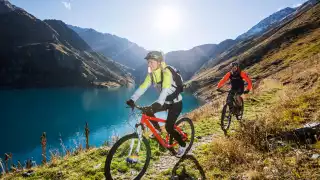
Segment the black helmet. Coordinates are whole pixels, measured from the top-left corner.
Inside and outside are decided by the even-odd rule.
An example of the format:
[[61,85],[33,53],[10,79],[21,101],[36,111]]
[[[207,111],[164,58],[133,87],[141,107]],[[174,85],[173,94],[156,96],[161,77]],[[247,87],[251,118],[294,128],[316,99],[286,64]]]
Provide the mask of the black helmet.
[[146,60],[150,59],[154,59],[160,62],[163,61],[163,53],[159,51],[150,51],[144,59],[148,59]]
[[239,63],[235,62],[232,62],[231,65],[231,67],[240,67]]

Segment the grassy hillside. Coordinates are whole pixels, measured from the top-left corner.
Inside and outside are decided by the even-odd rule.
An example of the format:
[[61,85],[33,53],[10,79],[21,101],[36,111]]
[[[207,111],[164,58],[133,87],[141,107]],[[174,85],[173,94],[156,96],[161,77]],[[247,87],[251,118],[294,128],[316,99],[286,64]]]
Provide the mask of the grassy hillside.
[[[284,26],[273,34],[270,34],[268,38],[262,38],[261,41],[251,48],[241,52],[238,56],[233,56],[222,63],[218,65],[201,72],[192,78],[189,82],[191,87],[199,97],[210,100],[215,98],[216,84],[229,69],[229,65],[231,62],[238,61],[254,80],[259,81],[285,69],[291,69],[298,68],[296,64],[303,64],[311,59],[315,60],[319,59],[318,54],[320,51],[320,5],[318,4],[294,20]],[[278,76],[288,74],[285,72]],[[239,47],[240,50],[243,47]],[[303,68],[307,69],[309,68],[305,67]]]
[[[198,149],[197,157],[203,165],[209,179],[222,178],[234,178],[239,179],[243,178],[256,179],[308,179],[312,178],[319,179],[320,158],[311,158],[320,152],[319,148],[320,143],[310,144],[298,143],[291,141],[279,147],[274,147],[267,137],[284,134],[311,122],[320,122],[320,28],[320,4],[314,7],[293,21],[259,44],[235,57],[230,58],[227,62],[220,64],[197,75],[190,83],[196,86],[196,94],[209,102],[215,102],[222,97],[216,91],[216,83],[229,68],[229,63],[236,60],[242,63],[248,73],[255,80],[253,93],[245,96],[245,119],[243,127],[236,123],[229,138],[222,137],[214,139],[212,143],[205,145]],[[202,118],[211,117],[213,113],[209,110],[201,113]],[[319,141],[319,129],[317,138]]]

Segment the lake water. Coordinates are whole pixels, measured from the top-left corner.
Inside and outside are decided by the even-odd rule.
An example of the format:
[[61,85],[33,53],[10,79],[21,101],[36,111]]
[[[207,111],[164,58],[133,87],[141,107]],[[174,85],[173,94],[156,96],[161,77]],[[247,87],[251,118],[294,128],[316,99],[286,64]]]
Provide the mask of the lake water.
[[[0,146],[0,158],[4,158],[4,153],[9,152],[13,153],[13,160],[15,164],[19,159],[22,162],[27,159],[32,157],[37,163],[41,163],[41,154],[40,137],[44,131],[47,135],[47,150],[63,152],[61,142],[68,148],[74,148],[79,142],[84,143],[84,130],[85,122],[88,122],[90,132],[89,141],[90,145],[96,146],[100,146],[106,141],[111,139],[112,135],[117,135],[121,136],[127,133],[133,132],[132,128],[127,122],[131,110],[126,108],[125,101],[131,96],[135,89],[122,88],[117,90],[97,89],[65,88],[61,89],[39,89],[17,90],[4,90],[0,91],[0,135],[1,139]],[[191,94],[183,93],[183,113],[187,112],[199,106],[200,102]],[[158,95],[152,87],[137,103],[140,105],[149,105],[157,99]],[[155,114],[159,117],[166,118],[166,113],[163,112]],[[134,124],[137,120],[132,118],[128,121]]]

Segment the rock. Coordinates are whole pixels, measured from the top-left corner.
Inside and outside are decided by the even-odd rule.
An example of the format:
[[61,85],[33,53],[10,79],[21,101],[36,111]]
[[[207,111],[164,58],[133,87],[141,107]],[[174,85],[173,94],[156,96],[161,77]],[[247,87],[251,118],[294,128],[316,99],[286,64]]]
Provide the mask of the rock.
[[269,179],[274,179],[273,175],[268,175],[264,178]]
[[34,174],[34,170],[28,170],[28,171],[23,173],[22,176],[25,177],[29,177],[33,175]]
[[94,167],[95,170],[101,167],[101,163],[95,166]]
[[275,173],[273,174],[278,173],[278,170],[276,169],[272,169],[272,173]]
[[320,156],[320,154],[313,154],[311,158],[314,159],[318,159]]
[[310,128],[315,127],[320,125],[320,123],[319,122],[311,122],[313,123],[308,123],[303,126],[306,127],[312,127]]
[[317,142],[317,137],[319,137],[320,135],[320,124],[318,123],[310,123],[301,128],[295,129],[291,131],[281,133],[272,137],[273,136],[268,137],[269,142],[271,143],[270,146],[271,147],[283,146],[289,143],[295,143],[300,146],[300,145],[309,144],[313,144]]

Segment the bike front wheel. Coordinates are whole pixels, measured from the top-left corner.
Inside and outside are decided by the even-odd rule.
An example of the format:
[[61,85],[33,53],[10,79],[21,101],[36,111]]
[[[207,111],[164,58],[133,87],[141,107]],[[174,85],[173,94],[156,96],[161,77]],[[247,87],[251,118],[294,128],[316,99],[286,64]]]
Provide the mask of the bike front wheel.
[[113,180],[120,179],[131,179],[138,180],[143,176],[147,169],[150,162],[151,150],[148,140],[142,136],[141,140],[139,140],[139,136],[135,133],[124,136],[118,140],[113,146],[110,150],[107,156],[105,164],[105,175],[106,179],[110,180],[115,179]]
[[227,105],[229,104],[225,104],[222,110],[221,119],[221,123],[220,125],[222,130],[225,132],[229,129],[231,122],[232,114],[229,106]]

